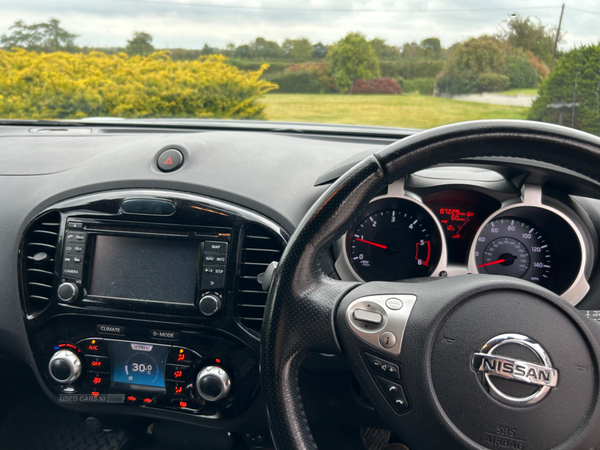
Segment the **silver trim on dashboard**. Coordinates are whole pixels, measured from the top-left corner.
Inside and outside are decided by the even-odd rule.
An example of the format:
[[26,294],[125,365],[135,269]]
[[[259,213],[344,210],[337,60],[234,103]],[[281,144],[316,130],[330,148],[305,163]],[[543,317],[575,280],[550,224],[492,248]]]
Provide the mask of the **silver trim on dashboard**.
[[[436,225],[440,236],[442,247],[438,264],[434,269],[431,276],[436,276],[444,271],[448,273],[447,252],[447,247],[444,232],[438,220],[430,209],[424,204],[419,196],[413,193],[406,192],[404,188],[404,179],[401,179],[389,185],[387,194],[373,198],[369,203],[373,203],[379,200],[393,198],[406,200],[418,205],[426,211]],[[365,282],[354,269],[349,259],[346,244],[346,240],[347,232],[335,243],[335,251],[338,256],[335,263],[336,270],[343,280],[349,280]],[[458,275],[456,268],[451,268],[453,275]]]
[[592,239],[586,227],[577,214],[565,205],[549,197],[542,197],[542,187],[538,185],[523,185],[521,198],[511,200],[507,202],[484,221],[476,233],[470,247],[468,261],[468,273],[478,273],[475,257],[475,249],[477,241],[484,227],[492,220],[509,211],[524,207],[530,207],[544,209],[557,215],[571,227],[576,235],[581,247],[581,264],[577,275],[574,281],[566,291],[559,295],[571,305],[577,305],[591,289],[587,280],[591,274],[594,257]]

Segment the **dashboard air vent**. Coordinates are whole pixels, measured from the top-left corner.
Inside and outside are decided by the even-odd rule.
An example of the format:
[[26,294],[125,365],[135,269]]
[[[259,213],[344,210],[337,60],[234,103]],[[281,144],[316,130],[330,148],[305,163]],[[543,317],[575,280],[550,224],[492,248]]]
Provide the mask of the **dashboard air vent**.
[[260,333],[267,297],[267,292],[263,290],[256,277],[264,271],[272,261],[279,261],[283,250],[283,245],[277,237],[265,228],[255,225],[250,225],[244,231],[242,238],[241,268],[239,273],[237,298],[239,319],[243,326]]
[[43,311],[49,305],[53,289],[53,281],[56,252],[58,241],[60,225],[60,213],[52,212],[44,215],[31,224],[25,236],[22,255],[23,259],[22,265],[24,284],[25,306],[28,317],[33,318]]

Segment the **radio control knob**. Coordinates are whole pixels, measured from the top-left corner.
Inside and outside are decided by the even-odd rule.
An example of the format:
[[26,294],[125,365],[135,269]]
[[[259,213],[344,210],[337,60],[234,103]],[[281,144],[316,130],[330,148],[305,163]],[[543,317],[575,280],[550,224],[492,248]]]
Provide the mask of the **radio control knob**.
[[57,293],[59,299],[64,302],[71,303],[78,299],[79,293],[79,287],[74,283],[66,282],[61,284],[58,288]]
[[219,366],[207,366],[198,373],[195,386],[198,393],[202,398],[208,401],[215,402],[224,398],[228,395],[231,389],[231,381],[227,372]]
[[82,366],[80,358],[73,352],[65,349],[61,349],[54,354],[51,358],[48,366],[50,375],[54,381],[60,384],[68,385],[73,383],[81,376]]
[[204,296],[199,300],[198,305],[200,312],[206,316],[211,316],[217,313],[221,308],[222,304],[222,300],[218,295],[214,294],[209,294]]

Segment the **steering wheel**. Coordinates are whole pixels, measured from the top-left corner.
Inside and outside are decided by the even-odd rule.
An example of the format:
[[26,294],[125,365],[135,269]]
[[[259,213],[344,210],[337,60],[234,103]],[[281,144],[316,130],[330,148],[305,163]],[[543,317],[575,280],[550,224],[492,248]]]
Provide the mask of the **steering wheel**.
[[261,341],[261,379],[274,443],[277,449],[317,449],[303,407],[298,378],[301,361],[316,352],[346,356],[362,388],[367,392],[375,408],[412,450],[441,448],[448,449],[600,449],[599,369],[600,326],[582,317],[571,305],[546,289],[518,279],[491,275],[470,275],[391,282],[358,283],[333,280],[324,274],[319,264],[321,254],[353,224],[371,199],[390,183],[413,172],[440,163],[474,157],[513,157],[549,163],[571,170],[600,190],[600,139],[565,127],[521,121],[476,121],[440,127],[405,138],[368,157],[347,172],[318,199],[293,234],[282,257],[269,294]]

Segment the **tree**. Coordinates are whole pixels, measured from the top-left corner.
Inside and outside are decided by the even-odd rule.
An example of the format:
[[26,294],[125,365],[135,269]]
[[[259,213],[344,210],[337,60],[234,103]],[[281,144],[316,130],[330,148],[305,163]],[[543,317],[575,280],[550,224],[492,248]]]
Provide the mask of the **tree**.
[[286,57],[295,62],[303,62],[307,61],[312,57],[313,47],[310,41],[306,38],[299,39],[286,39],[282,45],[281,48]]
[[497,38],[486,35],[476,38],[472,38],[464,42],[455,52],[453,56],[455,62],[458,68],[464,70],[471,70],[480,73],[500,73],[502,74],[506,72],[506,52],[501,43]]
[[20,20],[15,22],[9,29],[11,32],[0,37],[0,43],[6,50],[15,47],[21,47],[30,50],[51,52],[65,50],[71,50],[75,47],[74,42],[78,35],[71,33],[60,27],[60,20],[51,17],[47,22],[37,23],[29,25]]
[[528,119],[558,124],[562,121],[564,125],[586,131],[600,136],[600,119],[598,115],[598,100],[600,81],[600,74],[598,70],[600,66],[600,44],[579,47],[564,54],[560,59],[556,61],[556,65],[539,88],[538,97],[534,102],[528,114]]
[[384,39],[376,38],[370,41],[371,46],[376,55],[379,60],[394,60],[398,59],[401,55],[399,48],[395,46],[388,45]]
[[149,55],[155,51],[155,49],[152,44],[153,37],[149,34],[144,32],[135,31],[131,40],[128,40],[128,44],[125,49],[127,53],[131,56],[138,55],[145,56]]
[[250,44],[250,48],[252,52],[252,56],[257,59],[276,59],[282,56],[282,51],[278,43],[274,41],[269,41],[261,37],[257,37],[254,42]]
[[441,43],[439,38],[431,37],[433,38],[428,38],[423,40],[420,44],[420,48],[430,57],[436,59],[441,57],[442,51]]
[[325,45],[320,42],[313,46],[312,57],[314,59],[322,59],[326,58],[329,47],[329,46]]
[[[539,58],[543,61],[548,64],[552,56],[552,52],[556,35],[556,28],[544,25],[539,19],[532,19],[531,17],[523,18],[519,15],[517,15],[506,22],[505,26],[501,28],[500,37],[512,47],[518,47],[524,50],[530,50]],[[561,33],[557,41],[560,42],[565,33]]]
[[350,33],[330,48],[327,57],[332,66],[332,72],[336,85],[341,92],[349,92],[357,79],[361,79],[365,81],[380,77],[380,71],[379,62],[370,44],[362,34],[356,32]]

